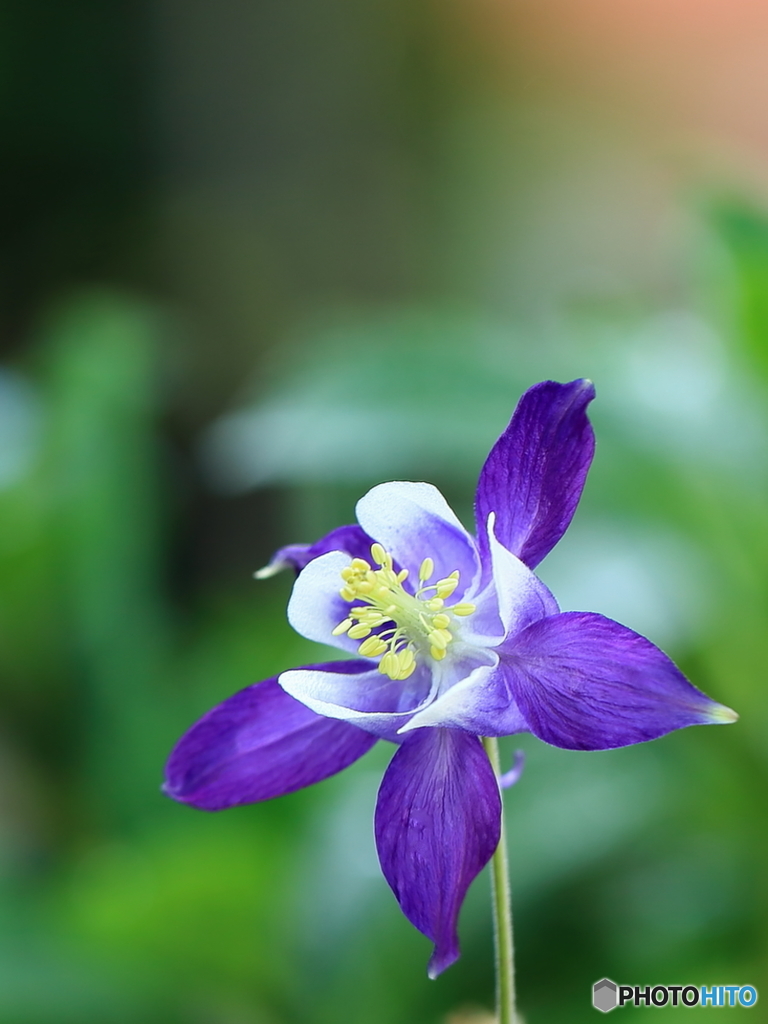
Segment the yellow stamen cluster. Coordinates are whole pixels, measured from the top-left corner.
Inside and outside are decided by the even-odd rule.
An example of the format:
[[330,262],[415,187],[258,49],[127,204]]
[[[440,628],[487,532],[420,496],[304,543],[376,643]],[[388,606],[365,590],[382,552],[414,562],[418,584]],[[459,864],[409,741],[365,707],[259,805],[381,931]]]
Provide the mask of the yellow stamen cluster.
[[[451,630],[452,616],[467,617],[475,611],[475,606],[467,601],[445,608],[445,600],[453,594],[459,583],[459,570],[431,585],[425,585],[435,572],[432,558],[424,558],[419,571],[420,586],[414,595],[407,593],[402,585],[408,575],[408,570],[394,571],[392,557],[380,544],[374,543],[371,548],[372,561],[380,567],[375,569],[364,559],[356,558],[340,573],[344,583],[340,593],[344,600],[362,602],[350,609],[348,616],[332,630],[334,635],[348,634],[350,638],[362,641],[358,650],[362,656],[372,658],[380,656],[379,671],[394,680],[404,680],[414,672],[418,652],[428,646],[431,657],[442,661],[453,638]],[[390,622],[392,627],[374,634],[373,630]]]

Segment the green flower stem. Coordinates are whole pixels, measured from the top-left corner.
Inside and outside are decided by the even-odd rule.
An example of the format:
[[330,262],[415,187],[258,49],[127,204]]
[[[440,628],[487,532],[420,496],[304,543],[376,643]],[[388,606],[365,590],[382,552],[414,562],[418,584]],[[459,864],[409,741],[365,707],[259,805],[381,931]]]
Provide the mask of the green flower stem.
[[[515,1002],[514,951],[511,905],[511,893],[509,880],[506,838],[502,813],[501,834],[500,841],[491,861],[492,881],[492,895],[496,960],[496,995],[498,1024],[521,1024],[516,1012]],[[482,742],[497,778],[501,776],[498,742],[496,738],[483,737]]]

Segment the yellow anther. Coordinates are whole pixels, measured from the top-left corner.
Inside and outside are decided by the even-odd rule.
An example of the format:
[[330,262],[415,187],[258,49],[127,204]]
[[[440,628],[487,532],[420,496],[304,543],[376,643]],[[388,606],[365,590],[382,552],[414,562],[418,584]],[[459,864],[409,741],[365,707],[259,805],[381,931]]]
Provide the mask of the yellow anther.
[[462,602],[450,607],[450,611],[457,616],[464,617],[471,615],[476,611],[476,605],[469,602]]
[[389,620],[372,609],[357,617],[359,622],[363,622],[372,628],[374,628]]
[[415,670],[416,664],[415,657],[411,649],[407,649],[398,655],[399,668],[398,679],[403,680],[409,677]]
[[432,646],[441,649],[445,649],[452,638],[452,636],[449,631],[442,629],[436,629],[427,634]]
[[388,651],[381,658],[378,669],[380,673],[387,675],[394,679],[397,678],[397,673],[399,670],[399,662],[396,655],[392,651]]
[[423,582],[427,581],[432,575],[434,571],[434,561],[428,557],[422,561],[419,572],[419,579]]
[[358,623],[350,628],[348,634],[352,640],[362,639],[370,634],[371,630],[370,627],[363,623]]
[[458,577],[450,576],[438,581],[436,585],[436,592],[438,597],[443,599],[452,595],[458,585],[459,581]]
[[[360,640],[358,650],[361,656],[372,658],[380,657],[378,671],[393,680],[405,680],[415,671],[419,658],[428,652],[437,662],[444,658],[448,647],[454,639],[455,623],[453,615],[470,615],[476,609],[467,601],[452,607],[445,607],[445,598],[451,595],[459,585],[459,570],[455,571],[431,585],[423,585],[434,575],[434,561],[425,557],[419,568],[419,587],[415,593],[404,590],[403,583],[409,577],[406,568],[395,572],[392,557],[378,542],[371,545],[371,556],[377,568],[373,568],[363,559],[354,559],[341,572],[344,585],[340,593],[352,606],[346,619],[335,627],[333,635],[338,636],[347,633],[351,639]],[[371,631],[383,627],[383,632],[371,636]]]
[[387,651],[387,644],[377,636],[370,636],[359,645],[358,652],[362,657],[375,657]]
[[374,561],[375,562],[382,567],[391,567],[391,558],[382,546],[382,545],[377,542],[371,546],[371,555]]

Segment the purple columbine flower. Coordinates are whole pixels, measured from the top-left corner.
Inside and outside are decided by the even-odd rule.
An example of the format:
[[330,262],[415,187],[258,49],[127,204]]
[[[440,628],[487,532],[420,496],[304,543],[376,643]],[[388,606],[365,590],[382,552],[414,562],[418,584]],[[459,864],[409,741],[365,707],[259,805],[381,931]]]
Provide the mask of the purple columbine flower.
[[376,485],[357,504],[358,525],[340,527],[314,544],[280,548],[261,577],[292,565],[298,572],[288,608],[289,621],[305,638],[336,646],[354,658],[294,669],[240,691],[209,712],[182,737],[168,761],[165,793],[200,809],[215,810],[272,798],[322,780],[350,765],[380,738],[398,745],[380,787],[375,815],[375,837],[382,870],[407,918],[435,943],[428,971],[433,978],[458,958],[457,918],[468,886],[492,856],[500,838],[501,802],[498,782],[479,738],[529,731],[547,743],[570,749],[601,750],[646,741],[687,725],[732,722],[738,716],[691,685],[667,656],[644,637],[600,614],[560,611],[553,596],[532,571],[565,533],[578,504],[595,446],[585,408],[595,395],[591,381],[543,382],[528,390],[482,468],[475,501],[476,536],[465,530],[437,489],[427,483],[395,482]]

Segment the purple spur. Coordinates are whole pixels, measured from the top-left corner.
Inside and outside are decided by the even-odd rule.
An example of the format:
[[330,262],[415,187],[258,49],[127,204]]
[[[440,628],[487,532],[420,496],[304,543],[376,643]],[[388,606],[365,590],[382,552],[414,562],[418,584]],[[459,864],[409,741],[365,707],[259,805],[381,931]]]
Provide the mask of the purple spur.
[[359,759],[379,738],[395,744],[395,752],[381,782],[375,814],[375,836],[381,868],[406,917],[435,944],[428,974],[435,977],[458,958],[457,918],[468,886],[494,853],[501,833],[500,787],[479,738],[530,732],[547,743],[570,749],[601,750],[650,740],[687,725],[734,722],[736,715],[695,688],[664,653],[639,634],[597,613],[560,612],[554,597],[533,571],[566,531],[577,506],[594,451],[594,436],[585,411],[595,392],[591,381],[563,384],[547,381],[528,389],[482,468],[475,499],[476,536],[464,529],[437,489],[427,483],[389,482],[373,487],[357,504],[358,525],[342,526],[313,544],[280,548],[260,577],[292,566],[298,573],[288,607],[288,620],[303,637],[339,648],[353,658],[293,669],[244,689],[211,710],[179,740],[167,764],[165,792],[174,799],[208,811],[274,798],[324,779]]

